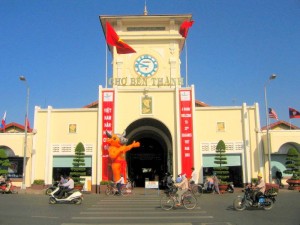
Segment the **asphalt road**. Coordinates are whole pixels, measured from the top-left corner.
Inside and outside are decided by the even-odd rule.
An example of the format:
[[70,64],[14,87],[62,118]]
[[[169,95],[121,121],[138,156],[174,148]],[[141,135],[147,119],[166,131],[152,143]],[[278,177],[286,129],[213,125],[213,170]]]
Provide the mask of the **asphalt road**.
[[204,194],[198,198],[198,206],[193,210],[189,210],[180,207],[174,210],[165,211],[160,208],[159,195],[155,192],[148,192],[140,191],[131,196],[126,197],[112,196],[106,196],[102,194],[85,194],[83,204],[79,205],[67,204],[58,204],[52,205],[48,203],[48,197],[44,195],[30,194],[4,195],[0,195],[0,225],[111,225],[115,224],[136,225],[152,225],[156,224],[163,225],[258,225],[300,225],[300,193],[295,191],[281,190],[277,198],[277,201],[273,208],[269,211],[258,209],[253,209],[240,212],[235,211],[232,207],[232,203],[235,197],[242,194],[241,192],[237,193],[220,195]]

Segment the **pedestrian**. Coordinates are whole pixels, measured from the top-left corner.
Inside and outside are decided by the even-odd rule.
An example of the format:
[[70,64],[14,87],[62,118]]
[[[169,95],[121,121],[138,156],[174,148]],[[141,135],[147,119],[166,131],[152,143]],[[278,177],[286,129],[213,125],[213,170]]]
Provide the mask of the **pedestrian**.
[[279,170],[277,170],[276,173],[276,179],[279,186],[280,187],[282,187],[283,186],[281,181],[282,179],[282,172]]
[[213,176],[214,190],[213,194],[215,192],[218,194],[220,194],[219,187],[219,180],[217,176],[216,175],[215,173]]
[[195,184],[197,182],[197,178],[198,176],[196,171],[194,167],[191,168],[192,172],[190,180],[190,184]]

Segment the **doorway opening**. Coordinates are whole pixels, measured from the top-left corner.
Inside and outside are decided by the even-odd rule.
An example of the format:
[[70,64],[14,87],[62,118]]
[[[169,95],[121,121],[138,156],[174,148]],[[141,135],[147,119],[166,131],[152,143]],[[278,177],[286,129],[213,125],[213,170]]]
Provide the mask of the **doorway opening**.
[[166,172],[172,172],[173,168],[172,163],[173,158],[172,149],[172,144],[171,135],[169,131],[166,126],[159,121],[152,119],[141,119],[133,123],[126,129],[127,137],[129,140],[128,144],[136,141],[140,142],[140,147],[133,149],[126,153],[127,169],[129,178],[135,181],[137,187],[145,187],[145,179],[152,181],[157,181],[161,182]]

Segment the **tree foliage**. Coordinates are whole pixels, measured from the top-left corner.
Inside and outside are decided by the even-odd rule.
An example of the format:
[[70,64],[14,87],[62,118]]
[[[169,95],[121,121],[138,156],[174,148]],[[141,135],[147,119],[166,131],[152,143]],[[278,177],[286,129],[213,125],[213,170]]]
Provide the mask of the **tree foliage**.
[[0,149],[0,175],[4,175],[8,174],[8,167],[11,166],[11,165],[4,149]]
[[286,170],[283,172],[287,174],[292,174],[292,178],[299,179],[300,175],[300,155],[296,148],[295,150],[293,147],[289,149],[287,154],[286,161],[285,166],[286,164]]
[[217,145],[216,148],[216,152],[215,159],[214,163],[219,165],[218,167],[214,167],[214,171],[216,175],[222,182],[222,183],[226,183],[229,177],[229,168],[223,165],[227,165],[226,146],[223,140],[220,140]]
[[79,142],[76,147],[75,150],[75,155],[73,159],[73,166],[71,169],[71,170],[70,174],[73,179],[75,184],[82,184],[84,180],[85,179],[80,177],[82,176],[86,176],[85,159],[85,150],[84,145],[80,142]]

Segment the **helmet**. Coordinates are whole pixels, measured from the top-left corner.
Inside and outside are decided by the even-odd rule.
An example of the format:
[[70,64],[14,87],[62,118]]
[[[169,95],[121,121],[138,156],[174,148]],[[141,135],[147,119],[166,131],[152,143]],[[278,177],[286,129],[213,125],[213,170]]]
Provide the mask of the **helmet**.
[[262,173],[260,171],[257,176],[260,177],[262,177]]

